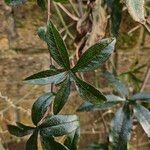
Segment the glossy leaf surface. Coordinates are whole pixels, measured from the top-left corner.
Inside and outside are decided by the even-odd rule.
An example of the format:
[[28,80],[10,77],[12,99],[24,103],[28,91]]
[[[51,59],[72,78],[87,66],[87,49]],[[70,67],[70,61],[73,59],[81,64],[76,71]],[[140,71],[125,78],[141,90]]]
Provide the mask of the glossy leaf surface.
[[49,136],[60,136],[71,133],[72,132],[78,128],[79,126],[79,120],[77,116],[75,115],[55,115],[57,116],[52,116],[48,117],[45,121],[40,127],[41,128],[40,131],[41,135],[46,137]]
[[76,130],[69,134],[64,142],[64,145],[67,147],[71,150],[77,150],[78,148],[78,144],[80,136],[80,128],[77,128]]
[[150,111],[141,105],[139,104],[135,104],[134,109],[134,114],[141,125],[148,136],[149,138],[150,136]]
[[59,90],[58,90],[54,100],[53,108],[54,114],[58,114],[65,104],[68,98],[70,93],[70,89],[71,83],[69,77],[61,84],[61,86]]
[[125,107],[119,109],[116,113],[112,121],[111,126],[111,130],[109,138],[111,143],[112,143],[113,149],[114,150],[127,150],[127,144],[130,138],[132,126],[132,119],[130,109],[128,105],[123,106]]
[[26,82],[30,84],[43,85],[49,84],[52,83],[56,84],[60,82],[65,78],[66,74],[67,73],[63,71],[65,70],[56,70],[58,71],[50,70],[45,70],[47,71],[43,71],[30,76],[25,79]]
[[75,66],[72,70],[74,72],[78,72],[89,71],[94,70],[101,66],[108,60],[110,56],[113,52],[115,46],[116,40],[115,38],[107,38],[109,39],[104,39],[92,46],[81,56],[79,60]]
[[[51,55],[56,62],[61,66],[67,69],[71,68],[70,67],[69,58],[66,46],[64,42],[55,26],[54,26],[52,22],[49,22],[47,26],[47,31],[46,29],[45,37],[42,39],[46,39],[45,43],[46,42],[48,46],[48,50],[49,49]],[[43,33],[43,30],[42,31]]]
[[37,99],[37,102],[36,100],[32,107],[32,113],[31,117],[32,115],[32,120],[35,125],[38,125],[36,124],[40,121],[47,110],[48,106],[52,103],[54,96],[52,93],[46,93],[44,94]]
[[100,104],[105,101],[106,101],[106,97],[99,91],[91,85],[85,82],[77,77],[75,77],[75,81],[78,88],[78,90],[77,88],[79,94],[83,100],[88,101],[94,104]]

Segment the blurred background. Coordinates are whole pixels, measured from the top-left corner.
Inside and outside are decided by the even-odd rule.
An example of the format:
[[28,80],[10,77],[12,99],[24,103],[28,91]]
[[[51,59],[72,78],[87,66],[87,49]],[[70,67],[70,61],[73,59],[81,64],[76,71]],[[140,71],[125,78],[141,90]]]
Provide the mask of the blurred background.
[[[24,78],[37,72],[45,69],[49,67],[49,54],[45,43],[38,38],[37,33],[37,29],[41,26],[46,25],[47,19],[47,12],[40,9],[34,0],[19,6],[11,7],[6,5],[3,0],[0,0],[0,150],[22,150],[25,144],[26,138],[21,139],[10,135],[7,130],[7,124],[19,121],[27,124],[31,124],[30,114],[30,110],[33,103],[41,94],[49,89],[49,87],[28,85],[23,82]],[[150,61],[150,37],[147,31],[140,24],[135,22],[130,16],[124,7],[119,33],[116,52],[103,68],[95,72],[91,72],[85,75],[84,78],[105,93],[111,93],[112,89],[105,80],[100,77],[100,72],[106,69],[112,70],[109,64],[113,64],[119,76],[129,88],[132,93],[139,91],[146,77],[147,77],[146,81],[143,87],[144,91],[150,91],[150,77],[148,76]],[[110,36],[109,25],[109,14],[105,6],[99,8],[94,5],[87,5],[86,0],[81,4],[75,1],[70,0],[70,4],[54,4],[51,6],[52,20],[56,24],[66,43],[72,60],[76,61],[84,51],[83,47],[87,47],[95,43],[99,39]],[[86,150],[88,145],[89,144],[94,142],[101,143],[105,143],[108,137],[107,133],[108,133],[111,118],[112,118],[116,108],[100,112],[76,113],[80,116],[81,122],[81,137],[79,150]],[[132,139],[129,145],[130,150],[150,150],[150,143],[142,128],[140,126],[135,119],[132,135]],[[61,113],[75,113],[75,109],[83,102],[73,88],[73,91],[69,98],[70,100]],[[94,17],[99,15],[99,20],[94,23]],[[149,5],[147,5],[146,10],[148,14],[150,9]],[[91,20],[91,10],[93,14],[93,20]],[[150,108],[147,104],[146,108]]]

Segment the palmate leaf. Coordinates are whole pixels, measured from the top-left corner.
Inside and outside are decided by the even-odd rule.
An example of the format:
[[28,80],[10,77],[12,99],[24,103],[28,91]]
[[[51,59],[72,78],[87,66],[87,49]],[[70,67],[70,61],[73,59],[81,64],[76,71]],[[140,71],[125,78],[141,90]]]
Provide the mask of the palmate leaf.
[[110,82],[112,86],[114,86],[117,91],[124,97],[128,97],[129,95],[128,89],[127,88],[119,79],[109,72],[105,72],[104,75],[105,78]]
[[37,0],[37,3],[39,7],[43,10],[47,9],[46,8],[46,0]]
[[88,101],[94,104],[100,104],[105,101],[106,101],[106,97],[99,91],[91,85],[78,78],[79,77],[74,76],[75,84],[76,82],[78,92],[82,99],[86,101]]
[[44,94],[37,99],[37,102],[36,100],[32,107],[32,113],[31,117],[32,115],[32,120],[35,125],[38,125],[36,124],[40,121],[47,110],[48,106],[52,103],[54,96],[52,93],[46,93]]
[[143,24],[145,24],[146,20],[145,19],[144,4],[144,0],[125,0],[126,4],[127,7],[130,14],[134,20]]
[[34,128],[29,126],[24,125],[20,123],[17,123],[18,126],[11,125],[7,125],[8,129],[9,132],[13,135],[17,136],[18,137],[22,137],[32,133],[34,130]]
[[58,90],[54,100],[53,109],[54,114],[58,114],[65,104],[68,98],[70,93],[70,89],[71,83],[69,77],[67,78],[66,79],[61,85],[60,89]]
[[70,149],[71,150],[77,150],[78,147],[77,146],[79,141],[80,135],[80,128],[77,128],[76,130],[69,134],[64,142],[64,145]]
[[127,104],[122,108],[121,108],[116,112],[115,116],[112,121],[111,126],[111,130],[109,138],[111,143],[112,143],[113,150],[127,150],[127,144],[130,138],[132,126],[132,119],[130,109],[128,104]]
[[150,136],[150,111],[141,105],[139,104],[135,104],[134,107],[134,114],[141,125],[148,136],[149,138]]
[[74,72],[78,72],[89,71],[94,70],[103,65],[108,59],[113,52],[115,46],[116,40],[115,38],[107,38],[102,40],[98,43],[97,43],[91,47],[81,56],[79,60],[75,66],[72,70]]
[[26,143],[26,150],[38,150],[38,138],[37,140],[38,136],[38,130],[35,130],[34,132],[30,137]]
[[40,132],[41,136],[47,137],[52,136],[60,136],[68,134],[72,132],[78,128],[79,126],[79,120],[77,116],[75,115],[58,115],[54,116],[49,116],[45,121],[43,124],[41,124],[40,128]]
[[11,5],[13,6],[22,4],[26,2],[28,0],[5,0],[6,4]]
[[63,72],[65,71],[61,69],[59,70],[48,70],[37,73],[26,78],[25,81],[26,82],[30,84],[42,85],[51,84],[49,83],[57,84],[61,82],[66,76],[67,72]]
[[95,105],[89,102],[85,102],[79,106],[80,107],[76,110],[80,112],[85,111],[96,111],[108,109],[120,103],[125,102],[125,100],[120,97],[113,95],[106,95],[107,101],[101,104],[99,104]]
[[142,93],[138,93],[134,95],[129,99],[133,100],[136,100],[146,102],[150,102],[150,93],[140,92]]
[[58,64],[66,69],[70,69],[70,67],[69,58],[66,46],[58,31],[55,27],[51,21],[50,21],[47,26],[45,30],[45,27],[39,28],[38,33],[39,37],[47,43],[48,47],[49,50],[51,55],[53,58]]
[[45,136],[41,137],[42,146],[43,150],[69,150],[66,146],[56,141],[55,140],[53,137],[43,137]]

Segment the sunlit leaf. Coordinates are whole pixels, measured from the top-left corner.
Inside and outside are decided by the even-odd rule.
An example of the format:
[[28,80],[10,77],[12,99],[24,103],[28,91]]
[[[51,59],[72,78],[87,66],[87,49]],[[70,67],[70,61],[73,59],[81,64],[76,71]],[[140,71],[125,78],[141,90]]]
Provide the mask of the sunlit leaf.
[[48,47],[49,50],[51,55],[56,62],[61,66],[67,69],[71,69],[70,68],[69,58],[66,46],[61,37],[59,33],[55,27],[52,22],[49,22],[47,26],[47,29],[44,37],[44,32],[43,28],[41,31],[38,32],[43,32],[38,34],[43,34],[39,36],[47,43]]
[[112,143],[113,149],[114,150],[127,150],[127,144],[130,138],[132,126],[132,119],[130,110],[129,105],[125,105],[124,107],[119,109],[116,113],[115,116],[112,121],[111,126],[111,130],[109,138],[111,143]]
[[75,115],[55,115],[57,116],[52,116],[48,117],[45,121],[40,127],[40,132],[41,136],[60,136],[71,133],[72,132],[78,128],[79,126],[79,120],[77,116]]
[[77,88],[79,94],[83,100],[88,101],[94,104],[100,104],[105,101],[106,101],[106,97],[99,91],[91,85],[85,82],[77,77],[73,78],[75,79],[76,84],[78,88],[78,90]]
[[32,84],[43,85],[52,83],[56,84],[61,82],[65,77],[66,76],[66,72],[63,71],[65,70],[56,70],[58,71],[50,70],[45,70],[47,71],[43,71],[30,76],[25,79],[26,82],[30,84]]
[[139,104],[135,104],[134,109],[134,114],[141,125],[148,136],[149,138],[150,136],[150,111],[141,105]]
[[85,71],[89,71],[94,70],[101,66],[108,60],[110,56],[113,52],[115,46],[116,40],[115,38],[106,38],[108,39],[104,39],[92,46],[81,56],[79,60],[75,66],[72,70],[73,72],[77,72],[81,71],[81,72]]
[[32,120],[35,125],[37,125],[37,124],[42,118],[47,110],[48,106],[52,103],[54,95],[51,93],[46,93],[44,94],[38,98],[35,102],[32,107],[32,113],[31,117],[32,115]]
[[57,91],[54,101],[53,108],[54,114],[60,113],[58,112],[62,109],[66,102],[69,96],[70,92],[70,87],[71,83],[69,78],[67,78],[61,85],[60,89]]

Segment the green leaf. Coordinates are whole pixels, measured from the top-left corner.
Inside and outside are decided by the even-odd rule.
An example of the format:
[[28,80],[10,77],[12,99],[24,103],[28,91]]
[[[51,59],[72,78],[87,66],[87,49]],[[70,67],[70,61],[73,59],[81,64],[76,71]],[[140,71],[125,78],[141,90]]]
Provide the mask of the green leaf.
[[127,104],[122,108],[121,108],[116,112],[115,116],[112,121],[111,126],[111,132],[109,137],[111,144],[112,142],[113,150],[127,150],[127,144],[130,138],[132,126],[132,119],[130,109],[128,104]]
[[148,136],[149,138],[150,136],[150,111],[141,105],[139,104],[135,104],[134,107],[134,114],[141,125]]
[[78,116],[74,115],[55,115],[47,117],[45,121],[44,121],[40,127],[43,127],[41,128],[45,127],[56,126],[61,124],[70,123],[68,122],[78,121],[79,120]]
[[85,71],[89,71],[94,70],[101,66],[108,60],[110,56],[113,52],[115,46],[116,40],[115,38],[107,38],[102,40],[98,43],[97,43],[91,47],[81,56],[79,60],[75,66],[72,70],[73,72],[77,72],[81,71],[81,72]]
[[38,140],[37,142],[38,134],[38,130],[35,130],[33,134],[31,135],[26,144],[26,150],[38,150]]
[[26,2],[26,0],[5,0],[6,4],[14,6],[22,4]]
[[117,91],[124,97],[128,97],[129,95],[128,89],[127,88],[119,79],[109,72],[105,72],[104,75],[105,78],[110,82],[112,86],[114,86]]
[[71,83],[69,77],[61,84],[61,87],[58,91],[55,97],[53,107],[54,114],[58,114],[65,104],[69,96],[70,92],[70,87]]
[[37,3],[39,7],[43,10],[46,10],[46,4],[45,0],[37,0]]
[[36,100],[32,107],[32,113],[31,117],[32,115],[32,120],[35,125],[39,124],[38,123],[42,118],[47,110],[48,106],[52,103],[54,95],[51,93],[46,93],[44,94],[37,99],[37,102]]
[[95,105],[89,102],[85,102],[82,104],[81,104],[77,110],[77,111],[81,112],[86,111],[96,111],[108,109],[122,102],[125,102],[125,100],[120,97],[113,95],[106,95],[107,101],[101,104],[97,104]]
[[55,116],[56,115],[48,117],[45,121],[40,127],[40,132],[41,136],[47,136],[45,137],[52,136],[60,136],[71,133],[72,132],[78,128],[79,126],[79,120],[77,116],[75,115],[57,115]]
[[76,130],[69,134],[64,142],[65,147],[66,146],[71,150],[77,150],[78,148],[78,144],[80,136],[80,128],[77,128]]
[[[46,35],[45,34],[46,40],[45,42],[47,43],[48,47],[49,50],[51,55],[53,58],[58,64],[66,69],[70,69],[69,57],[68,54],[66,46],[61,37],[59,33],[55,27],[52,22],[49,22],[47,26]],[[45,39],[44,37],[43,39]],[[43,30],[42,31],[43,33]]]
[[147,102],[150,102],[150,93],[140,92],[142,93],[138,93],[134,95],[130,98],[131,100],[135,100]]
[[89,144],[87,147],[94,150],[109,150],[108,147],[108,143],[104,144],[100,144],[92,143],[93,144]]
[[30,76],[25,79],[26,82],[30,84],[35,84],[40,85],[51,84],[49,83],[57,84],[61,82],[65,77],[66,76],[66,72],[63,71],[65,70],[56,70],[58,71],[50,70],[45,70],[47,71],[43,71]]
[[8,129],[9,132],[13,135],[17,136],[18,137],[22,137],[32,133],[34,129],[33,127],[26,126],[20,123],[16,123],[19,125],[17,126],[11,125],[7,125]]
[[146,20],[145,19],[145,15],[144,4],[144,0],[126,0],[125,3],[126,1],[126,5],[130,14],[134,20],[143,24],[145,24]]
[[112,9],[111,14],[111,31],[113,35],[113,36],[117,37],[118,35],[119,30],[122,17],[122,3],[121,5],[120,0],[113,0],[113,4],[111,6],[111,11]]
[[91,85],[87,83],[75,76],[74,75],[74,79],[78,88],[78,90],[77,88],[79,94],[83,100],[88,101],[94,104],[100,104],[105,101],[106,101],[106,97],[99,91]]
[[53,137],[41,137],[42,146],[43,150],[69,150],[67,147],[60,143],[56,141],[55,140]]

